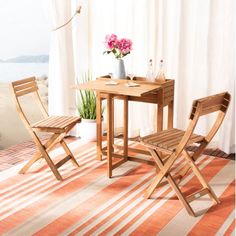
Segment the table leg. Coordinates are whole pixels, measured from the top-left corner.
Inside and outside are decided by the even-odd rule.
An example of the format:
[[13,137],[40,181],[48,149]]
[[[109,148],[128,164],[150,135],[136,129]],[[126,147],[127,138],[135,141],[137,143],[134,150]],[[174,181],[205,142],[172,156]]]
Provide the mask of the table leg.
[[172,129],[173,127],[173,114],[174,106],[174,102],[172,101],[168,106],[168,129]]
[[123,113],[124,111],[124,118],[123,116],[124,122],[124,138],[123,136],[124,140],[124,151],[123,149],[124,160],[127,161],[128,159],[128,98],[127,95],[124,99],[124,108]]
[[163,112],[164,108],[162,104],[158,104],[157,117],[157,131],[162,131],[163,129]]
[[113,141],[113,126],[112,128],[114,121],[111,119],[114,117],[112,113],[113,113],[113,98],[111,94],[108,94],[107,99],[107,147],[108,145],[107,152],[107,163],[108,177],[111,178],[112,176],[112,153],[113,145],[112,147]]
[[111,104],[112,102],[111,107],[111,120],[112,122],[111,127],[112,125],[111,133],[112,139],[111,137],[112,152],[114,152],[114,145],[113,147],[114,141],[114,106],[115,100],[113,96],[112,95],[112,99]]
[[102,160],[102,102],[100,93],[97,93],[96,96],[96,122],[97,138],[97,160]]

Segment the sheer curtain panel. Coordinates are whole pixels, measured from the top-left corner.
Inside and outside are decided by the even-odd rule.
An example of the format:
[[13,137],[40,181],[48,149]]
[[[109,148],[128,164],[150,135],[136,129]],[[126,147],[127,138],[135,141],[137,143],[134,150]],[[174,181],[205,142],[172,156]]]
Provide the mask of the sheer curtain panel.
[[[75,93],[70,87],[75,84],[74,59],[73,41],[72,32],[72,24],[69,24],[64,27],[52,32],[51,35],[51,39],[49,61],[49,115],[67,115],[75,113]],[[52,29],[56,28],[62,25],[69,20],[73,13],[71,10],[71,1],[59,0],[50,0],[50,13],[52,21]]]
[[[235,98],[236,58],[236,43],[235,39],[236,21],[236,1],[232,0],[122,0],[82,0],[78,1],[72,0],[72,8],[82,4],[82,11],[80,21],[75,23],[80,25],[73,31],[74,45],[74,51],[72,52],[71,28],[66,28],[59,32],[52,33],[52,52],[50,56],[50,65],[51,71],[50,75],[49,94],[50,110],[54,112],[68,112],[75,101],[69,99],[69,86],[74,75],[73,62],[73,52],[75,57],[75,70],[78,75],[89,69],[96,76],[107,74],[112,71],[112,55],[103,55],[104,47],[104,41],[106,34],[114,33],[121,37],[130,38],[133,42],[133,52],[124,58],[126,69],[133,68],[137,75],[145,76],[149,58],[153,59],[154,67],[157,73],[159,61],[163,58],[165,72],[167,78],[175,79],[175,127],[186,128],[192,100],[223,91],[229,91],[233,97],[225,121],[213,144],[228,153],[235,152]],[[155,107],[145,104],[131,103],[129,109],[129,136],[143,135],[153,132],[155,128],[154,118],[156,111]],[[52,1],[55,8],[53,16],[55,25],[62,23],[70,14],[70,1],[58,1]],[[203,133],[210,124],[213,118],[209,117],[208,121],[201,123],[196,132]],[[115,122],[118,131],[121,126],[122,120],[117,116]],[[116,114],[120,113],[121,104],[117,105]]]

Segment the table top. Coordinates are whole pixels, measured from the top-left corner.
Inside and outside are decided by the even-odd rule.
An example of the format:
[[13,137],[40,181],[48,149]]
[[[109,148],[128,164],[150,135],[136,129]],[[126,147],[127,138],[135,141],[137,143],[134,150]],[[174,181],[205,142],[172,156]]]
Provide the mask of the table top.
[[140,85],[136,87],[130,87],[129,88],[128,83],[132,82],[129,80],[113,80],[118,83],[115,85],[109,84],[105,84],[110,81],[111,81],[111,79],[107,79],[103,78],[104,79],[99,79],[82,84],[77,85],[73,88],[77,89],[86,90],[91,90],[99,92],[108,93],[118,95],[135,96],[140,97],[150,92],[158,90],[162,87],[159,85],[154,83],[139,81],[135,81],[133,82]]

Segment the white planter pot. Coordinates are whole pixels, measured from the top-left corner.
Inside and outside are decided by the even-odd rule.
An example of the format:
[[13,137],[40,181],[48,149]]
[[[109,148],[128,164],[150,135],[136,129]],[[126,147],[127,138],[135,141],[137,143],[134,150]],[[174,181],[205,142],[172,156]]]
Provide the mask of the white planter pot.
[[[81,119],[81,123],[77,124],[76,127],[76,131],[77,137],[82,137],[80,138],[84,141],[96,141],[97,137],[96,128],[96,120],[85,119]],[[104,129],[102,124],[102,133]]]

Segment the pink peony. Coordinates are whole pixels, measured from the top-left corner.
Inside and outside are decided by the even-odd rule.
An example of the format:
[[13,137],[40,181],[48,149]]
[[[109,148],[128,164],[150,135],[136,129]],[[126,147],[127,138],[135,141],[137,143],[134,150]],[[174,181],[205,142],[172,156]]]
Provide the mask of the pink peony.
[[132,41],[129,39],[124,38],[120,39],[118,39],[118,37],[114,34],[110,34],[112,35],[106,35],[105,40],[105,46],[107,50],[103,53],[110,54],[108,53],[113,53],[116,58],[122,58],[128,54],[129,54],[132,49]]
[[105,40],[106,38],[105,44],[106,48],[111,50],[116,46],[117,42],[117,36],[114,34],[110,34],[112,35],[106,35],[106,36]]
[[119,50],[120,50],[122,54],[126,54],[130,52],[132,49],[132,41],[128,39],[121,39],[117,41],[117,46]]

